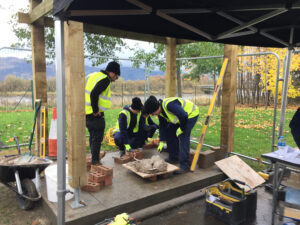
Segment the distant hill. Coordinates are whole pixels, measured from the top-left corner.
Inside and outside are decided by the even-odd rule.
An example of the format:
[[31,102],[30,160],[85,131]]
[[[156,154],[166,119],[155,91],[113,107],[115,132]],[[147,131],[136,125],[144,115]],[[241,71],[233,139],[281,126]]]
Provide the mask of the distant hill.
[[[7,75],[15,75],[24,79],[32,79],[32,66],[31,62],[26,62],[26,60],[15,57],[0,57],[0,81],[3,81]],[[144,80],[145,73],[144,69],[140,69],[129,67],[121,67],[121,77],[125,80]],[[52,78],[50,77],[55,77],[56,71],[55,64],[50,64],[52,65],[47,65],[46,69],[47,79]],[[85,66],[85,71],[86,75],[90,73],[104,69],[104,67],[100,67],[98,68],[89,66]],[[153,76],[160,75],[164,75],[164,72],[160,71],[152,71],[150,75]]]

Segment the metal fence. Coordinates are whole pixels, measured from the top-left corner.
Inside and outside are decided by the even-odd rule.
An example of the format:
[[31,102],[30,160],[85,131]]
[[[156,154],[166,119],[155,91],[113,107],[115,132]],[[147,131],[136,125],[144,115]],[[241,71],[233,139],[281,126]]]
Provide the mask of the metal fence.
[[[274,109],[274,101],[276,96],[266,88],[271,81],[268,74],[275,71],[270,71],[273,67],[270,66],[271,60],[267,59],[259,59],[265,62],[258,77],[258,71],[253,69],[254,65],[261,55],[254,56],[252,55],[250,60],[240,56],[238,57],[239,65],[237,77],[237,103],[235,123],[235,148],[247,155],[252,156],[252,148],[253,144],[261,146],[262,151],[268,152],[272,143],[272,128]],[[27,143],[33,122],[32,95],[32,81],[31,62],[28,60],[31,56],[31,50],[27,49],[20,49],[4,48],[0,50],[0,64],[2,68],[9,68],[18,64],[28,66],[28,70],[22,72],[22,79],[13,75],[18,71],[11,70],[5,77],[0,77],[0,107],[1,111],[0,128],[0,147],[5,146],[14,145],[13,135],[22,137],[19,143]],[[112,107],[120,107],[130,104],[133,97],[138,96],[144,101],[149,95],[154,95],[159,98],[164,98],[165,88],[165,80],[161,71],[156,67],[151,69],[142,67],[139,69],[133,67],[133,60],[127,59],[118,59],[122,68],[121,75],[121,79],[112,84]],[[197,70],[197,64],[211,63],[222,64],[222,56],[211,56],[209,57],[186,58],[178,59],[182,66],[180,74],[181,80],[181,90],[177,92],[177,96],[181,91],[181,96],[191,100],[200,106],[201,112],[198,122],[201,125],[204,121],[218,75],[218,65],[213,73],[200,74]],[[220,122],[221,108],[215,108],[205,142],[210,145],[218,146],[220,138]],[[54,65],[47,65],[48,106],[50,108],[56,105],[55,84],[55,69]],[[291,135],[289,134],[288,121],[292,117],[294,109],[287,109],[285,128],[287,143],[293,145],[293,141]],[[86,74],[106,68],[104,64],[94,68],[87,60],[86,62]],[[299,79],[299,74],[293,73],[293,80]],[[298,104],[296,99],[289,99],[289,103]],[[277,115],[275,124],[278,124]],[[194,132],[195,140],[198,139]],[[189,79],[192,76],[197,79]],[[247,119],[244,115],[250,115]],[[243,66],[247,64],[247,68]]]

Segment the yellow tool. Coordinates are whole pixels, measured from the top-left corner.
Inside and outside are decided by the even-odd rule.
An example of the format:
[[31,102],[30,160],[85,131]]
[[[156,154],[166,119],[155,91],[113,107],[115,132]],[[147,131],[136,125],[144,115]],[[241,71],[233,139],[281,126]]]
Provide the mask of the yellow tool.
[[39,155],[43,158],[45,158],[45,139],[46,141],[45,136],[45,124],[46,112],[46,108],[47,107],[43,106],[41,108],[41,125],[40,130],[41,128],[40,133],[40,148],[41,154]]
[[261,172],[258,172],[259,175],[266,180],[270,179],[269,178],[269,174]]
[[203,144],[205,135],[209,124],[210,116],[214,107],[216,98],[218,94],[221,84],[223,77],[225,73],[228,62],[228,60],[229,59],[225,58],[224,59],[220,74],[215,88],[213,97],[209,108],[208,113],[206,117],[205,123],[203,127],[199,142],[196,149],[191,166],[190,170],[193,171],[195,170],[196,163],[197,163],[200,152],[201,149]]

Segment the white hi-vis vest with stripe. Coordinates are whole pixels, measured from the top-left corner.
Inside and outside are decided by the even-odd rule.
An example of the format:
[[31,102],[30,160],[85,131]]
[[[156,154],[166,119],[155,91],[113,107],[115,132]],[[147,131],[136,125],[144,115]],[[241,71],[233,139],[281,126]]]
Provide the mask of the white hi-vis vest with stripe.
[[[86,79],[85,94],[85,111],[86,115],[94,113],[91,105],[91,96],[90,96],[93,89],[98,82],[108,77],[107,76],[107,75],[101,72],[94,72],[96,73],[89,74]],[[107,88],[99,95],[98,106],[100,112],[104,112],[106,110],[110,109],[111,105],[111,94],[110,83]]]
[[188,115],[188,117],[189,119],[199,115],[199,108],[192,102],[188,100],[183,99],[178,97],[169,97],[171,98],[167,98],[163,99],[162,104],[162,106],[167,116],[166,118],[161,112],[160,115],[161,116],[167,120],[167,122],[175,124],[178,124],[179,122],[179,121],[178,117],[171,112],[168,111],[167,108],[168,103],[178,100],[180,102],[183,109]]
[[[124,109],[119,113],[119,115],[120,117],[120,114],[124,114],[127,118],[127,129],[129,128],[131,119],[131,115],[129,111]],[[141,113],[140,111],[137,115],[136,124],[134,128],[133,129],[133,133],[137,133],[139,130],[139,125],[141,114]],[[117,122],[114,130],[113,133],[115,133],[120,131],[119,127],[119,123]]]

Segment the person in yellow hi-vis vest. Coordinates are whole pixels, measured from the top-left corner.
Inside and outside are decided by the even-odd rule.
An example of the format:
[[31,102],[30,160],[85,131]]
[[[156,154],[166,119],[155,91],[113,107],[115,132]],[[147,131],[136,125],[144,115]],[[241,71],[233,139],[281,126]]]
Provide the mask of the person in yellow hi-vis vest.
[[171,163],[180,163],[180,170],[173,172],[176,174],[181,174],[189,171],[190,167],[189,155],[190,147],[190,137],[191,131],[197,121],[199,114],[199,108],[195,104],[188,100],[181,98],[177,97],[173,97],[157,100],[155,96],[150,96],[146,101],[144,105],[144,109],[145,113],[158,116],[159,120],[159,136],[160,140],[159,145],[157,149],[159,152],[162,150],[165,143],[167,144],[167,150],[169,153],[169,158],[164,161]]
[[[125,151],[129,151],[132,149],[142,148],[146,140],[149,136],[149,132],[145,131],[145,119],[141,112],[143,105],[140,98],[134,97],[130,106],[124,106],[123,110],[119,113],[118,117],[118,121],[114,130],[114,139],[115,143],[118,147],[120,152],[120,158],[125,154]],[[154,129],[153,133],[156,131]]]
[[111,91],[110,87],[111,83],[115,81],[119,78],[120,74],[120,67],[119,63],[113,61],[109,62],[105,70],[101,70],[100,72],[95,72],[90,74],[86,77],[85,94],[85,104],[86,122],[86,126],[90,134],[89,141],[92,157],[91,161],[92,165],[100,164],[99,156],[101,145],[103,138],[105,126],[104,111],[110,109],[111,105]]

